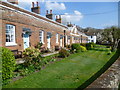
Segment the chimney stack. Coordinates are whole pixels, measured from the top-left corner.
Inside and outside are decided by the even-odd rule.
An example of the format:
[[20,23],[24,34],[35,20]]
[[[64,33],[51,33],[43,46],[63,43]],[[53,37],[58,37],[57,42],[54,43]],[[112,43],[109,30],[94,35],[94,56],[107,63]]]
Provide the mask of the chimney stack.
[[58,16],[56,16],[56,19],[58,19]]
[[35,13],[40,14],[40,9],[39,4],[40,3],[36,2],[36,8],[34,2],[32,2],[32,6],[31,11]]
[[32,6],[34,9],[34,2],[32,2]]
[[61,16],[60,14],[58,19],[58,14],[56,17],[56,22],[61,23],[62,23]]
[[50,19],[54,19],[53,18],[52,10],[51,9],[49,14],[47,9],[46,11],[46,17]]
[[35,3],[37,3],[37,7],[39,7],[38,2]]
[[74,26],[70,23],[72,22],[67,22],[67,26],[69,27],[73,27]]
[[46,16],[48,14],[48,10],[46,10]]
[[50,10],[50,14],[52,14],[52,10]]
[[6,0],[9,2],[13,4],[17,4],[18,6],[18,0]]

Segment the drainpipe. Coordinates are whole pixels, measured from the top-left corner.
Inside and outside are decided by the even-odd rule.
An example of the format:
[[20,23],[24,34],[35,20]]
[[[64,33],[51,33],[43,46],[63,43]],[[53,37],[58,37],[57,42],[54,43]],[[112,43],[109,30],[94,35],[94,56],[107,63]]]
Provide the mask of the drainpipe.
[[64,47],[66,47],[66,30],[64,30]]
[[82,34],[81,36],[81,44],[82,42]]

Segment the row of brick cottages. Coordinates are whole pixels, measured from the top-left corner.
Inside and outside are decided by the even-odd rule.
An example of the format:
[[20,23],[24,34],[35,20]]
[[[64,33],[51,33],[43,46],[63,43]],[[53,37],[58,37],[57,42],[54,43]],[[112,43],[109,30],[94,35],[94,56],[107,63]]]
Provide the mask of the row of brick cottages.
[[[56,21],[51,20],[52,12],[48,13],[47,11],[47,18],[33,12],[28,11],[24,9],[23,9],[16,5],[14,5],[8,2],[0,2],[1,4],[0,9],[0,13],[2,13],[2,17],[0,17],[0,22],[2,22],[2,30],[0,30],[1,38],[0,42],[0,46],[8,48],[12,50],[17,50],[22,51],[27,48],[31,46],[36,46],[38,42],[44,43],[43,44],[42,48],[43,47],[47,49],[47,48],[52,50],[55,49],[56,46],[63,47],[64,47],[73,43],[87,43],[87,37],[84,33],[78,32],[76,27],[75,25],[70,27],[64,25],[60,23],[61,19],[62,18],[56,18]],[[35,11],[37,7],[33,7],[32,6],[33,10],[31,11],[34,11],[34,9],[35,8]]]

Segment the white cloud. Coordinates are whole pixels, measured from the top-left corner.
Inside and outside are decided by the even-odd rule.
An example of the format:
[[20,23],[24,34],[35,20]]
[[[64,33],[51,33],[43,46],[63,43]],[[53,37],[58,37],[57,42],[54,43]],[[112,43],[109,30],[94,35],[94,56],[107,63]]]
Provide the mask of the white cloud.
[[28,9],[31,11],[32,3],[33,2],[34,2],[36,6],[36,2],[40,0],[18,0],[19,2],[19,6],[23,8]]
[[74,14],[64,13],[66,14],[62,15],[62,22],[63,24],[67,24],[67,22],[70,22],[75,23],[80,21],[83,17],[82,13],[76,10],[75,9]]
[[66,8],[64,3],[52,2],[48,1],[48,3],[47,1],[45,6],[47,10],[51,10],[49,9],[56,10],[65,10]]

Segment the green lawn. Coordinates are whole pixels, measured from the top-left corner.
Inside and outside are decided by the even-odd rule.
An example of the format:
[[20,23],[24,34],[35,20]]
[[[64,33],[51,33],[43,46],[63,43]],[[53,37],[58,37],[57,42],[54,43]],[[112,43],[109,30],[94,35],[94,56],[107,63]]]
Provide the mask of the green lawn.
[[55,63],[51,64],[50,64],[44,69],[39,72],[35,73],[32,74],[12,83],[5,86],[3,87],[8,88],[76,88],[78,87],[88,79],[95,73],[111,58],[114,53],[110,54],[112,55],[107,55],[107,50],[102,48],[101,50],[98,49],[94,50],[90,50],[86,52],[83,52],[75,54],[70,55],[69,57],[64,59],[60,61],[56,61]]

